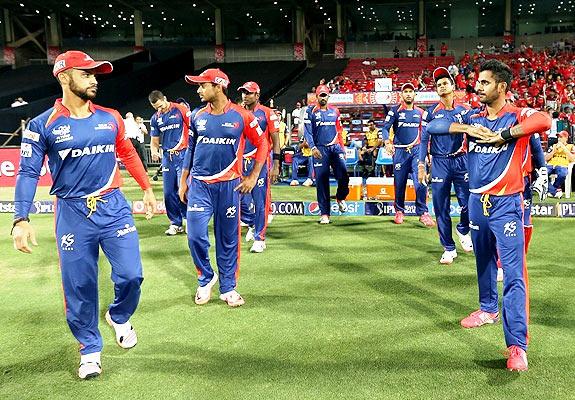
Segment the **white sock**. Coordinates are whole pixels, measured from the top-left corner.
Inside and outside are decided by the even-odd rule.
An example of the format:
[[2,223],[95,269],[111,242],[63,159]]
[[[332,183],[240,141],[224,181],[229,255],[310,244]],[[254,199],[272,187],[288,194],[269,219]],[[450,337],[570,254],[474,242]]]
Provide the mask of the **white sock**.
[[84,354],[86,355],[81,355],[81,363],[95,362],[100,363],[100,358],[101,352],[93,352],[95,353]]

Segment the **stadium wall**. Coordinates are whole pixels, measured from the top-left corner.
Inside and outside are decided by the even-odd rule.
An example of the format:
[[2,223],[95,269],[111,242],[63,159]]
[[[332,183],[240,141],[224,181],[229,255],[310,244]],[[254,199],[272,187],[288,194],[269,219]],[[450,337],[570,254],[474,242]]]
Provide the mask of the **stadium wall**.
[[[290,61],[294,60],[292,43],[267,44],[247,45],[229,43],[225,45],[225,63],[235,62],[258,61],[282,61],[280,60]],[[210,46],[194,46],[194,64],[196,69],[201,68],[211,63],[215,62],[214,45]]]

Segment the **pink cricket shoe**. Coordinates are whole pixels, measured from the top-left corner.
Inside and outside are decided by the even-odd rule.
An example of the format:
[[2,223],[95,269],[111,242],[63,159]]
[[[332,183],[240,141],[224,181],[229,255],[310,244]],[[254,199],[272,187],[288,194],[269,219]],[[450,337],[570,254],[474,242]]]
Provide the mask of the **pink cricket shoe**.
[[435,223],[431,216],[426,212],[419,217],[419,221],[424,225],[427,227],[431,227],[430,228],[435,226]]
[[499,319],[499,313],[490,313],[480,310],[476,310],[470,314],[470,315],[463,319],[460,323],[463,328],[474,328],[482,326],[488,324],[492,324],[496,323]]
[[403,224],[404,220],[404,213],[401,211],[396,211],[394,219],[394,223],[397,224]]
[[528,371],[528,362],[526,353],[523,349],[515,345],[511,345],[513,346],[508,347],[507,352],[508,352],[507,369],[510,371]]

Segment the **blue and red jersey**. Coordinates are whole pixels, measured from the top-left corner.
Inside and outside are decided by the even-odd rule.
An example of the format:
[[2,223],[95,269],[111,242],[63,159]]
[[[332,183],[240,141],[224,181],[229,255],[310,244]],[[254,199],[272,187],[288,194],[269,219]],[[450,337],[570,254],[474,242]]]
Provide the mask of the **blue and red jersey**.
[[534,169],[539,168],[547,166],[546,165],[545,157],[540,138],[539,134],[536,133],[530,136],[529,145],[527,149],[523,163],[523,165],[525,176],[529,176]]
[[210,104],[193,112],[191,121],[189,146],[183,165],[184,169],[190,170],[193,178],[209,183],[233,180],[242,176],[242,160],[247,139],[257,148],[253,158],[258,162],[265,162],[269,152],[269,145],[259,125],[257,119],[253,114],[241,107],[228,101],[222,114],[212,114],[212,109]]
[[[469,185],[471,193],[490,194],[500,196],[524,192],[525,161],[528,154],[530,139],[528,135],[508,141],[500,146],[489,144],[478,143],[476,138],[468,136],[469,146],[468,153]],[[548,130],[551,121],[547,115],[529,108],[520,108],[507,104],[499,112],[496,119],[488,119],[487,109],[474,111],[463,115],[463,123],[468,125],[483,126],[497,133],[521,123],[524,131],[533,133]]]
[[304,136],[310,148],[318,146],[327,146],[336,144],[340,144],[343,148],[343,141],[341,136],[342,128],[339,111],[336,107],[328,105],[326,110],[322,110],[318,105],[312,105],[307,107],[304,113]]
[[101,195],[121,186],[121,178],[116,159],[117,155],[144,190],[150,187],[149,181],[139,158],[130,141],[125,139],[125,130],[122,118],[116,110],[102,107],[89,102],[90,116],[85,118],[71,118],[69,111],[59,98],[52,108],[31,120],[23,134],[21,149],[21,159],[17,180],[15,197],[16,209],[15,218],[27,217],[35,194],[37,183],[45,156],[47,156],[53,182],[50,193],[62,199],[83,198]]
[[[465,153],[466,149],[465,139],[463,134],[450,134],[449,132],[435,133],[431,139],[424,125],[422,135],[419,160],[424,161],[428,153],[428,143],[431,142],[429,146],[429,153],[433,156],[445,157],[456,156]],[[468,104],[459,102],[455,99],[451,110],[445,108],[444,104],[440,102],[429,107],[423,114],[423,121],[427,124],[434,120],[445,119],[454,122],[461,122],[461,115],[467,112],[471,108]]]
[[[272,133],[275,133],[279,131],[279,122],[277,116],[273,110],[258,103],[252,113],[257,119],[264,136],[268,141],[268,145],[272,147]],[[253,158],[257,151],[257,147],[248,140],[245,145],[244,154],[244,158]]]
[[160,137],[160,141],[162,145],[163,150],[168,151],[178,151],[185,150],[188,146],[189,129],[191,112],[183,105],[176,103],[170,102],[170,107],[164,114],[158,111],[151,116],[150,121],[150,133],[151,137]]
[[382,131],[382,136],[384,140],[388,140],[390,135],[389,131],[393,126],[394,137],[393,144],[397,147],[411,147],[421,143],[421,134],[424,123],[423,119],[423,115],[425,111],[421,108],[415,107],[411,110],[408,109],[402,104],[391,109],[387,114]]

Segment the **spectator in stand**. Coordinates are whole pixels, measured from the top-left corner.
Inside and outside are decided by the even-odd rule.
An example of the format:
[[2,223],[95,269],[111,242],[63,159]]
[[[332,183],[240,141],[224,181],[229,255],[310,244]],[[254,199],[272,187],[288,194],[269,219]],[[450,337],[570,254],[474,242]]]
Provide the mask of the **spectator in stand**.
[[497,49],[495,45],[492,43],[491,42],[489,49],[490,54],[494,55],[495,54],[497,53]]
[[455,65],[453,61],[452,61],[448,67],[448,69],[449,73],[453,76],[457,76],[459,73],[459,68]]
[[301,113],[303,112],[301,101],[296,103],[296,107],[291,113],[293,127],[292,129],[299,126],[301,117]]
[[522,42],[520,46],[520,54],[525,54],[526,50],[527,50],[527,46],[526,46],[525,42]]
[[414,50],[410,47],[409,47],[406,52],[407,57],[409,58],[413,58],[414,56]]
[[428,53],[430,57],[434,57],[435,51],[434,45],[432,44],[429,46]]
[[442,57],[446,56],[447,55],[448,47],[445,42],[442,42],[440,49],[440,53]]
[[379,77],[381,74],[381,69],[380,71],[377,67],[373,67],[371,71],[370,70],[370,75],[373,77]]
[[573,144],[568,144],[569,133],[565,130],[558,133],[558,142],[551,146],[545,156],[545,160],[547,164],[548,175],[556,174],[556,178],[554,182],[549,181],[549,187],[548,192],[551,197],[560,198],[563,196],[562,186],[564,183],[568,173],[568,167],[570,163],[575,162],[575,153]]
[[275,110],[275,114],[276,114],[279,125],[278,129],[278,133],[280,145],[280,150],[283,150],[286,146],[290,144],[291,138],[289,133],[287,130],[287,126],[283,119],[282,112],[279,110]]
[[371,66],[373,66],[377,65],[377,62],[375,58],[371,58],[370,63]]
[[482,43],[483,42],[478,42],[477,47],[476,45],[477,53],[479,54],[483,53],[484,47]]
[[481,103],[479,97],[475,92],[472,86],[468,84],[466,87],[466,96],[464,97],[464,101],[469,104],[473,108],[480,108],[482,104]]
[[298,170],[300,165],[306,165],[308,173],[307,179],[304,181],[302,185],[308,187],[313,185],[313,160],[312,151],[304,137],[297,147],[297,151],[294,155],[292,159],[292,179],[289,186],[299,186],[299,181],[297,176],[298,174]]
[[551,128],[547,131],[548,149],[551,145],[552,146],[558,142],[557,136],[558,134],[558,129],[559,113],[551,108],[546,109],[551,116],[552,118]]
[[417,49],[418,55],[418,57],[423,57],[425,52],[425,47],[422,43],[421,45],[419,45]]
[[370,59],[366,57],[362,62],[362,65],[369,66],[371,65]]
[[395,58],[399,58],[400,56],[400,52],[397,46],[396,45],[393,51],[394,57]]
[[461,64],[466,66],[471,61],[471,57],[468,51],[466,51],[465,50],[464,55],[461,61]]
[[502,53],[505,54],[509,54],[510,52],[510,44],[508,42],[504,42],[501,47]]
[[375,124],[374,120],[368,120],[368,129],[365,133],[364,141],[363,142],[363,146],[359,154],[359,158],[363,166],[364,176],[369,176],[374,169],[374,165],[378,150],[382,143],[381,134]]
[[462,72],[455,77],[455,81],[457,89],[464,90],[467,86],[467,82]]

